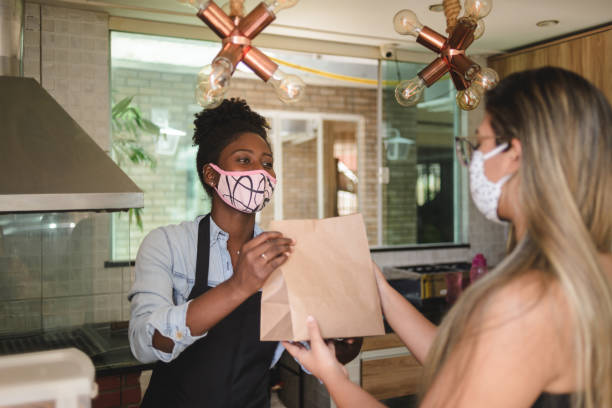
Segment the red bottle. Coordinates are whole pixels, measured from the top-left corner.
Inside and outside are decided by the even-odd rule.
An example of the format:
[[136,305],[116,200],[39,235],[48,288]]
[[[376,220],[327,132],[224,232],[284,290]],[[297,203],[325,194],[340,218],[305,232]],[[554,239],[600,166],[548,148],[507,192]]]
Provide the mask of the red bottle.
[[473,283],[477,280],[482,276],[487,273],[487,264],[486,259],[482,253],[478,253],[472,260],[472,265],[470,271],[470,282]]

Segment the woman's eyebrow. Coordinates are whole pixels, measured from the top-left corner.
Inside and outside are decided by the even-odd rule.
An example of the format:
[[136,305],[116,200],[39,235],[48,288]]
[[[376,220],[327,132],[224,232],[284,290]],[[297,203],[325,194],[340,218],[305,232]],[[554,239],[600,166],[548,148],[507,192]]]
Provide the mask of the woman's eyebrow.
[[240,148],[235,150],[231,153],[233,154],[239,152],[247,152],[252,154],[254,153],[253,150],[250,149]]
[[270,153],[264,152],[263,155],[272,157],[274,156]]

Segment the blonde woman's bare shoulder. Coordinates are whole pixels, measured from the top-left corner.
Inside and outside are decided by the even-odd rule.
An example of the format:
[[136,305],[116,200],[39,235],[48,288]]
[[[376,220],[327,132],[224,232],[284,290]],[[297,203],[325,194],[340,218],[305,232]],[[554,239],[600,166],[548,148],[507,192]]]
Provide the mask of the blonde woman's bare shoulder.
[[423,407],[435,406],[436,393],[444,393],[445,388],[461,379],[461,393],[454,394],[453,407],[486,407],[507,408],[521,406],[531,406],[543,391],[554,392],[572,391],[574,385],[568,378],[574,378],[570,349],[569,359],[567,337],[571,332],[565,322],[567,318],[567,309],[558,284],[539,271],[528,271],[489,294],[469,318],[466,330],[448,359],[432,388],[426,395]]
[[541,375],[545,385],[545,390],[551,392],[563,392],[573,389],[574,382],[573,337],[573,322],[572,315],[559,281],[551,276],[539,270],[528,270],[495,292],[481,308],[482,317],[480,327],[482,335],[487,336],[487,331],[498,332],[492,336],[498,339],[504,338],[509,351],[514,352],[523,359],[526,365],[533,365]]
[[[529,270],[507,283],[490,296],[479,308],[481,318],[479,323],[473,322],[482,329],[493,328],[499,326],[502,330],[520,330],[520,337],[526,333],[537,337],[553,335],[559,335],[560,331],[571,333],[571,321],[570,310],[560,284],[557,279],[541,271],[535,270]],[[533,341],[534,345],[539,342]],[[501,326],[509,327],[505,329]]]

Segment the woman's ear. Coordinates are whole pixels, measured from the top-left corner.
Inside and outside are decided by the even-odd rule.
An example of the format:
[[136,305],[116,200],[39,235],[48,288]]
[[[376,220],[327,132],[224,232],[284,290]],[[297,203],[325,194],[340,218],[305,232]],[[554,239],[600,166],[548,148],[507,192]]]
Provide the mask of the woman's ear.
[[510,170],[514,172],[518,170],[520,166],[522,154],[522,147],[521,143],[517,138],[513,138],[510,143],[510,148],[508,152],[510,155],[510,161],[511,159],[510,165],[511,169]]
[[215,187],[218,183],[219,175],[209,164],[205,164],[202,169],[204,182],[211,187]]

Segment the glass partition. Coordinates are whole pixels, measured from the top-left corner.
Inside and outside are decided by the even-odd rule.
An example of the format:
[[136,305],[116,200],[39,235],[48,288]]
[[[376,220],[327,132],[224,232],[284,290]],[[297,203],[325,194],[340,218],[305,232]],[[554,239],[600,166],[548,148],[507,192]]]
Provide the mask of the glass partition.
[[382,199],[382,217],[383,245],[404,245],[444,243],[462,243],[464,239],[461,205],[463,191],[460,170],[455,157],[454,136],[459,134],[461,114],[455,102],[456,92],[450,78],[446,76],[425,90],[423,99],[414,107],[403,107],[396,102],[394,92],[398,81],[411,79],[423,68],[423,64],[388,61],[382,61],[383,88],[382,93],[382,130],[383,150],[382,159],[384,179]]

